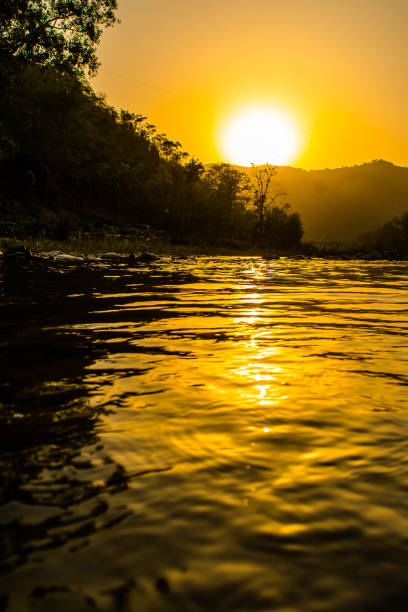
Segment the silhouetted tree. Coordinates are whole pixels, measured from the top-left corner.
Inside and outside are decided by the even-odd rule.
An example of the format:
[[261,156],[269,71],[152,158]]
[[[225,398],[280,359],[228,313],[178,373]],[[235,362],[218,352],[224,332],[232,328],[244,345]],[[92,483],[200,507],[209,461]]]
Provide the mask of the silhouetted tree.
[[390,253],[395,253],[395,255],[405,255],[408,251],[408,210],[399,216],[395,217],[390,221],[386,223],[376,231],[368,233],[359,238],[359,245],[365,248],[374,249],[382,252],[386,251]]
[[83,71],[86,67],[90,73],[96,72],[98,65],[95,49],[101,35],[102,27],[112,26],[117,20],[114,13],[117,7],[117,0],[2,0],[0,8],[0,57],[12,56],[20,59],[27,63],[45,66],[52,66],[71,71],[76,70]]
[[239,219],[245,212],[246,206],[249,200],[250,192],[250,181],[248,176],[244,173],[239,171],[229,164],[225,163],[217,163],[208,165],[204,178],[209,190],[212,222],[213,226],[212,231],[213,235],[220,235],[226,237],[230,237],[236,234],[237,226]]
[[40,233],[64,239],[74,232],[95,223],[142,224],[165,230],[175,238],[183,241],[221,243],[225,240],[250,240],[256,224],[258,242],[267,234],[267,240],[288,244],[296,233],[294,216],[279,208],[267,209],[274,201],[269,189],[275,168],[268,166],[254,171],[257,184],[252,209],[250,204],[251,190],[249,177],[228,164],[214,164],[206,167],[183,151],[181,144],[160,133],[144,116],[114,109],[92,90],[84,75],[86,68],[91,74],[98,66],[95,50],[103,27],[115,23],[116,0],[0,0],[0,212],[0,232],[7,232],[10,225],[20,236]]
[[264,228],[265,210],[268,198],[270,194],[272,178],[276,175],[277,171],[275,166],[267,164],[263,166],[256,166],[252,163],[253,175],[255,185],[253,202],[256,212],[256,223],[255,232],[256,240],[259,246],[262,246]]
[[274,204],[267,207],[265,212],[264,229],[264,243],[280,249],[291,249],[300,245],[303,234],[302,224],[298,213],[294,212],[290,212],[290,205],[286,203],[282,205]]

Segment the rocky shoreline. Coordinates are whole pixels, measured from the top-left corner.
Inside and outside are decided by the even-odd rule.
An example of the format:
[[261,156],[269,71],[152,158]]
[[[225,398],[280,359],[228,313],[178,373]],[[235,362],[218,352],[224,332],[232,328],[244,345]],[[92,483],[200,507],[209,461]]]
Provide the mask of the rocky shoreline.
[[[162,255],[154,254],[144,250],[136,254],[132,252],[125,254],[114,252],[107,252],[90,255],[68,253],[58,250],[34,253],[24,245],[8,247],[4,251],[0,251],[0,257],[3,263],[25,263],[38,262],[49,263],[53,262],[73,265],[85,263],[119,263],[131,265],[136,264],[149,264],[160,259]],[[229,256],[259,256],[268,261],[286,258],[298,260],[317,259],[349,261],[355,260],[368,261],[408,261],[408,255],[396,252],[388,252],[371,251],[369,252],[345,253],[317,252],[309,253],[279,253],[274,252],[242,253],[230,253]],[[170,253],[166,255],[179,257],[194,256],[200,257],[200,253],[176,254]],[[209,253],[201,253],[201,255],[210,255]],[[218,255],[229,255],[223,252]],[[212,253],[211,255],[217,255],[217,253]]]
[[20,245],[15,247],[11,247],[0,253],[3,262],[18,262],[25,263],[38,261],[43,262],[59,262],[69,264],[78,264],[91,261],[96,262],[109,262],[126,263],[130,264],[135,263],[150,263],[160,258],[143,250],[138,256],[133,253],[126,255],[113,252],[104,253],[97,255],[90,256],[78,255],[74,255],[60,251],[52,251],[44,253],[34,254],[24,245]]

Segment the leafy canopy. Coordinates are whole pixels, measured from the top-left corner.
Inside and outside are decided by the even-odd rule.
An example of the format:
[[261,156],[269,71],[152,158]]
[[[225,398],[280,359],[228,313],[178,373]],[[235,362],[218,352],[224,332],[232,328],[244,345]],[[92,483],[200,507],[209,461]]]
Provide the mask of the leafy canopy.
[[64,70],[82,72],[87,68],[90,74],[95,72],[98,66],[96,50],[103,28],[113,25],[117,20],[114,13],[117,8],[117,0],[0,0],[0,56],[12,56],[34,64],[57,67]]

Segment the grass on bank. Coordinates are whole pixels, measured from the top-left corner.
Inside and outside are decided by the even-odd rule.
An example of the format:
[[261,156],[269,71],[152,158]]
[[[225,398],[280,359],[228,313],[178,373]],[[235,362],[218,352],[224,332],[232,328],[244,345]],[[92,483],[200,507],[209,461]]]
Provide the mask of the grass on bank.
[[72,237],[64,241],[47,238],[29,237],[21,239],[6,237],[0,239],[0,250],[4,252],[9,247],[23,245],[34,254],[40,254],[58,250],[70,254],[87,256],[111,252],[126,255],[132,253],[136,255],[144,251],[161,256],[226,255],[262,255],[263,250],[245,243],[234,241],[229,241],[219,245],[197,244],[175,244],[163,238],[155,236],[145,237],[106,236],[82,236]]
[[402,252],[383,250],[377,251],[356,245],[348,249],[321,248],[312,243],[301,243],[297,249],[291,250],[285,250],[273,248],[261,248],[247,242],[236,240],[225,240],[217,245],[197,242],[191,243],[175,243],[167,237],[151,231],[143,234],[127,236],[117,234],[85,235],[81,234],[72,236],[64,241],[45,237],[28,237],[24,238],[6,237],[0,237],[0,254],[10,247],[23,245],[36,255],[46,254],[52,251],[58,251],[73,255],[90,256],[113,252],[121,255],[138,254],[146,251],[159,256],[173,256],[177,257],[200,256],[263,256],[274,255],[291,257],[296,256],[326,258],[330,259],[407,260],[408,256],[406,251]]

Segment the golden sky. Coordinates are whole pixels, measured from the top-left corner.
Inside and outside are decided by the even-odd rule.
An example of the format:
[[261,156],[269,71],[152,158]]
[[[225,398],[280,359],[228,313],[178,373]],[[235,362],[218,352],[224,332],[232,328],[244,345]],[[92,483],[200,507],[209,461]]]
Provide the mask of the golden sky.
[[99,52],[102,67],[93,82],[95,90],[105,93],[109,104],[146,115],[159,131],[182,143],[184,149],[205,163],[224,160],[219,141],[221,132],[226,123],[244,108],[255,106],[278,109],[291,117],[301,137],[302,145],[291,165],[308,169],[351,165],[382,158],[408,167],[408,81],[406,77],[408,60],[407,30],[408,18],[408,0],[402,0],[217,0],[119,0],[118,15],[122,23],[104,32]]

